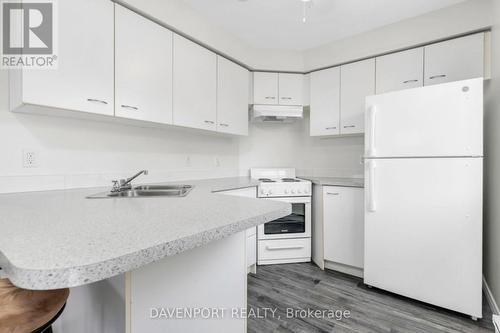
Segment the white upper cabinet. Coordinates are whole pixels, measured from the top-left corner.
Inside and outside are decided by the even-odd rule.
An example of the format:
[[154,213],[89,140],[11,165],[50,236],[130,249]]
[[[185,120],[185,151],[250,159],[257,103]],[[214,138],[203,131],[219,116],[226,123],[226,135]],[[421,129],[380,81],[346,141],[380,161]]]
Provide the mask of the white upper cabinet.
[[217,59],[216,54],[174,33],[173,82],[173,124],[175,125],[208,130],[216,130],[217,98]]
[[253,77],[254,89],[254,104],[274,104],[274,105],[279,103],[278,96],[278,73],[254,72]]
[[378,94],[393,91],[412,88],[421,87],[423,86],[424,65],[424,48],[418,48],[387,55],[376,58],[376,93]]
[[157,24],[119,5],[116,4],[115,22],[115,115],[120,117],[136,119],[167,124],[172,124],[172,40],[173,36],[172,32]]
[[227,133],[241,135],[248,135],[248,125],[249,75],[249,71],[242,67],[222,57],[218,56],[218,74],[217,97],[217,131]]
[[333,135],[340,134],[340,129],[339,125],[340,119],[340,66],[315,72],[310,74],[310,135],[314,136]]
[[425,47],[425,85],[430,85],[454,81],[476,78],[484,76],[484,33],[480,33],[430,45]]
[[304,75],[300,74],[279,73],[254,72],[253,84],[254,98],[254,104],[275,105],[303,105],[304,87]]
[[365,97],[375,94],[375,60],[374,58],[341,66],[341,95],[340,100],[341,104],[340,131],[341,134],[349,134],[364,133]]
[[293,74],[281,73],[278,75],[279,93],[279,105],[303,105],[304,75],[300,74]]
[[359,268],[363,268],[364,250],[364,190],[361,188],[329,186],[323,186],[323,214],[324,236],[324,259],[333,262]]
[[113,94],[114,86],[113,82],[114,56],[113,47],[114,21],[113,17],[114,3],[110,1],[93,0],[58,1],[58,27],[57,31],[58,47],[56,54],[58,58],[58,68],[53,70],[40,70],[26,69],[22,70],[22,86],[17,88],[23,91],[15,93],[22,96],[15,107],[21,104],[28,104],[107,115],[113,115]]

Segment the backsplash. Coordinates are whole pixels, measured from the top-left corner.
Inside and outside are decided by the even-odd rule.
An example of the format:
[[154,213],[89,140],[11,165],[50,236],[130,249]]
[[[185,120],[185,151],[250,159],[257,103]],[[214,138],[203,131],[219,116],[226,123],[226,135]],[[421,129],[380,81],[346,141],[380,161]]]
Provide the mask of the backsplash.
[[[363,168],[359,161],[363,148],[363,137],[350,137],[327,139],[310,137],[308,115],[304,119],[291,124],[250,124],[250,137],[234,137],[169,127],[162,129],[144,128],[111,123],[56,117],[38,116],[10,113],[8,106],[8,76],[6,71],[0,71],[0,149],[2,156],[0,167],[0,193],[105,186],[110,186],[111,180],[130,176],[139,170],[148,169],[149,175],[140,179],[141,183],[239,176],[247,176],[251,167],[296,167],[298,175],[331,176],[347,176],[362,175]],[[23,153],[26,149],[37,153],[37,168],[23,168]]]

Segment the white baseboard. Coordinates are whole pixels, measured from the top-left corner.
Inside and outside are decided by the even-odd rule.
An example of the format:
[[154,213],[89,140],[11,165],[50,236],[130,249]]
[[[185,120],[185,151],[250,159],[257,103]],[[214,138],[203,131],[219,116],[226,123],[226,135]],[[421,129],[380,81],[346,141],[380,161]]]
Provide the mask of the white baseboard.
[[500,310],[497,303],[494,298],[490,288],[489,287],[486,280],[484,276],[483,277],[483,290],[486,296],[488,302],[490,306],[493,313],[493,314],[500,315]]

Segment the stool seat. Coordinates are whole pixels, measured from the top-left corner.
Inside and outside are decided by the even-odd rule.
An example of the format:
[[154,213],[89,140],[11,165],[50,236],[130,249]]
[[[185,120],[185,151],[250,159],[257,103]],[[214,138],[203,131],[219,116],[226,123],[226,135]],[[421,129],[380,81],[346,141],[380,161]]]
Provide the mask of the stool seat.
[[40,291],[28,290],[18,288],[11,283],[8,279],[0,279],[0,333],[28,333],[34,331],[49,322],[55,317],[64,306],[69,295],[69,289],[64,289]]

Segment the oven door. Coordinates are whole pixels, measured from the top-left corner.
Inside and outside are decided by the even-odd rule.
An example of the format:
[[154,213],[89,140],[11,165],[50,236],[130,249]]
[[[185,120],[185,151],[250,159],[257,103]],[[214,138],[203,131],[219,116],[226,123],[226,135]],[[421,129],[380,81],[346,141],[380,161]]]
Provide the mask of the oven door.
[[266,198],[263,200],[273,200],[277,201],[288,202],[292,204],[292,214],[270,222],[258,226],[258,240],[269,239],[279,239],[302,238],[311,237],[311,197],[289,197],[287,198]]

